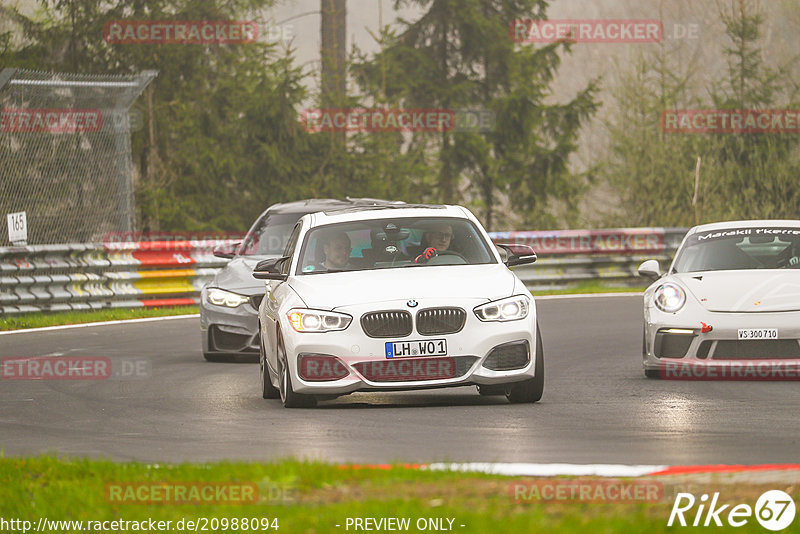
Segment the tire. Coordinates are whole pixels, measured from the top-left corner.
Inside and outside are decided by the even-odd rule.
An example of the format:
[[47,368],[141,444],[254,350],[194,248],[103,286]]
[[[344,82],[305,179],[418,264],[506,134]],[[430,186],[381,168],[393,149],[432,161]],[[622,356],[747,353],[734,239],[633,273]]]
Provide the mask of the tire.
[[[262,387],[262,397],[265,399],[273,399],[280,398],[280,391],[272,385],[266,360],[266,353],[260,335],[259,338],[259,347],[260,351],[259,358],[261,383]],[[259,326],[259,332],[260,330],[260,324]]]
[[[660,371],[658,370],[645,369],[644,372],[645,377],[652,379],[657,379],[661,378]],[[647,354],[646,343],[646,331],[643,326],[642,348],[643,360],[646,359]]]
[[645,376],[650,379],[660,379],[661,375],[659,370],[655,370],[645,369],[644,372]]
[[206,361],[218,363],[224,363],[233,361],[234,356],[224,354],[214,353],[208,353],[204,352],[203,355]]
[[478,385],[477,387],[478,393],[482,396],[497,396],[506,395],[508,391],[508,386],[504,384],[498,385]]
[[521,382],[510,384],[508,392],[506,395],[509,401],[514,404],[521,403],[534,403],[540,400],[543,394],[544,382],[544,358],[542,341],[540,331],[537,323],[537,334],[535,370],[535,374],[534,378]]
[[279,393],[282,403],[285,408],[312,408],[316,406],[316,398],[312,395],[299,394],[294,392],[292,385],[291,373],[289,372],[288,367],[285,350],[279,334],[278,339],[278,360],[280,381]]

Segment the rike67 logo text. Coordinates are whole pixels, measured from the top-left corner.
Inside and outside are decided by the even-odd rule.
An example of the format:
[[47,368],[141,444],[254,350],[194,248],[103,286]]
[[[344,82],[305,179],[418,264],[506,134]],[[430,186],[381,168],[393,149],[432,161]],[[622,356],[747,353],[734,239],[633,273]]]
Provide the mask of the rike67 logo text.
[[772,531],[779,531],[788,527],[794,519],[796,511],[796,506],[791,496],[781,490],[768,490],[757,499],[754,508],[747,504],[720,504],[719,492],[715,492],[710,499],[708,494],[703,494],[698,500],[692,493],[678,493],[672,508],[667,525],[672,526],[676,523],[681,526],[723,526],[740,527],[745,525],[754,517],[761,526]]

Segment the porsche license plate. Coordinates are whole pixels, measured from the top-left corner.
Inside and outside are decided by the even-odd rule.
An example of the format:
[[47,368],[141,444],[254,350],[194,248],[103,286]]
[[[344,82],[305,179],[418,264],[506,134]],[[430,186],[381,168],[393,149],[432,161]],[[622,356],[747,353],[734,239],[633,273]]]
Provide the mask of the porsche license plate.
[[759,329],[738,329],[738,340],[765,340],[778,339],[778,329],[774,328],[763,328]]
[[447,355],[446,339],[430,339],[428,340],[393,342],[385,342],[386,358],[416,357],[425,356],[442,356]]

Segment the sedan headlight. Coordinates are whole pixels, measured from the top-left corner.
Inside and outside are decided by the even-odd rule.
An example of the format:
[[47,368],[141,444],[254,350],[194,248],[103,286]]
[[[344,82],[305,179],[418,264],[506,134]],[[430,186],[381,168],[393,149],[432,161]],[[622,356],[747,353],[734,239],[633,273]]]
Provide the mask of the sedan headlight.
[[523,319],[527,316],[530,308],[528,298],[523,295],[519,295],[490,302],[477,307],[473,310],[476,316],[482,321],[509,321]]
[[209,288],[207,292],[207,297],[208,301],[215,305],[235,308],[249,301],[249,297],[228,291],[218,288]]
[[666,283],[661,285],[655,290],[654,297],[654,304],[662,311],[669,313],[674,313],[680,310],[684,305],[686,301],[686,295],[684,290],[678,285],[671,283]]
[[324,332],[342,330],[346,329],[352,320],[351,316],[346,314],[334,312],[308,309],[292,309],[287,314],[290,323],[294,330],[298,332]]

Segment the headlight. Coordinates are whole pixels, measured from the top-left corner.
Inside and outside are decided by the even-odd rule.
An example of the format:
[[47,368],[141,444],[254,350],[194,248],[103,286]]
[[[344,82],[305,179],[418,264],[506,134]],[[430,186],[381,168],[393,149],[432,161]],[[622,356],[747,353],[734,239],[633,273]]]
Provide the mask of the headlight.
[[654,304],[661,310],[668,313],[673,313],[679,311],[684,305],[686,301],[686,295],[683,289],[678,285],[670,283],[661,284],[655,291],[654,296]]
[[342,330],[346,329],[352,320],[350,315],[334,312],[306,309],[292,309],[287,314],[290,323],[296,332],[322,332]]
[[215,305],[235,308],[249,301],[249,297],[228,291],[218,288],[209,288],[207,292],[207,297],[208,301]]
[[529,308],[529,302],[527,297],[522,295],[515,296],[491,302],[477,307],[473,310],[476,316],[482,321],[509,321],[522,319],[528,316]]

